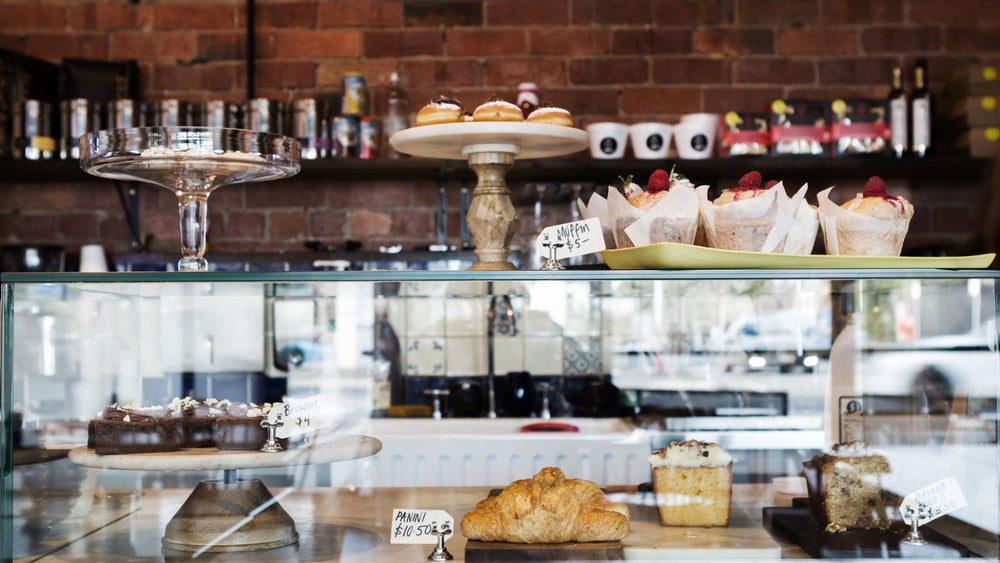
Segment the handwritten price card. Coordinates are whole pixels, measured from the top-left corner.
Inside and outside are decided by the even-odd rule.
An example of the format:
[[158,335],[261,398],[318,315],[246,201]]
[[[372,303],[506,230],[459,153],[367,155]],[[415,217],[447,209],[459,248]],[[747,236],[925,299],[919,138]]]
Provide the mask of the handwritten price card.
[[[907,514],[909,507],[914,515],[918,515],[918,524],[922,525],[956,510],[967,506],[967,502],[956,479],[952,477],[947,477],[939,481],[905,496],[900,506],[900,511],[906,524],[910,525],[912,520]],[[924,509],[918,513],[919,508]]]
[[548,235],[548,244],[555,245],[561,236],[562,247],[557,247],[555,255],[557,260],[599,252],[606,249],[599,217],[594,217],[585,220],[546,227],[540,234],[535,242],[539,255],[544,258],[548,258],[550,250],[544,244]]
[[275,424],[280,420],[283,424],[277,427],[275,435],[279,438],[287,438],[321,428],[331,426],[332,422],[328,409],[324,408],[323,397],[317,396],[281,402],[273,404],[268,416],[268,423]]
[[446,530],[445,540],[449,539],[453,533],[454,527],[454,519],[444,510],[402,509],[393,509],[390,536],[391,544],[437,544],[437,539],[442,531]]

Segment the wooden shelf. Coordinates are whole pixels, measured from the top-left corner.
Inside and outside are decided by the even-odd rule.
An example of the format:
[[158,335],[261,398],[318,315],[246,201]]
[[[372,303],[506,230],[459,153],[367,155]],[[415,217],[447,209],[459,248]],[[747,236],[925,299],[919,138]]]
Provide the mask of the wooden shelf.
[[[809,182],[822,184],[836,179],[865,178],[876,174],[887,179],[911,179],[916,184],[930,184],[942,181],[967,181],[985,184],[992,167],[992,158],[940,157],[924,159],[898,159],[878,157],[822,158],[814,157],[745,157],[725,159],[690,160],[671,159],[659,160],[622,159],[614,160],[597,160],[584,156],[518,161],[506,176],[510,182],[585,182],[601,184],[615,184],[619,175],[633,174],[641,183],[657,168],[669,169],[673,166],[696,183],[714,185],[721,179],[737,178],[748,171],[758,169],[766,179],[782,179],[789,183]],[[286,181],[445,180],[462,178],[474,180],[474,174],[463,161],[406,158],[397,160],[329,159],[303,161],[301,173]],[[38,161],[10,160],[0,162],[0,183],[55,183],[108,181],[83,173],[77,161],[68,160]]]

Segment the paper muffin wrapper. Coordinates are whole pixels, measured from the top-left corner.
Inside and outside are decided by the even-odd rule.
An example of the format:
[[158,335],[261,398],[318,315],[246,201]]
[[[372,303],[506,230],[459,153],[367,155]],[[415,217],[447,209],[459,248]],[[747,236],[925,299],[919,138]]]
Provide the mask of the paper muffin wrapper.
[[642,216],[643,212],[630,204],[623,194],[613,187],[609,187],[609,191],[607,200],[612,231],[614,237],[615,247],[621,249],[636,246],[624,231],[628,227]]
[[785,244],[785,239],[795,224],[795,215],[805,196],[807,185],[803,185],[791,199],[787,197],[783,184],[778,184],[757,197],[735,201],[724,205],[717,206],[708,199],[708,186],[700,186],[696,191],[699,198],[702,221],[710,247],[730,250],[769,252],[783,252]]
[[818,193],[820,223],[828,255],[838,255],[899,256],[907,233],[910,219],[902,215],[896,220],[878,219],[845,209],[830,201],[829,194],[833,186]]
[[634,245],[639,246],[664,242],[673,242],[687,244],[694,244],[699,224],[699,201],[695,190],[687,186],[675,185],[653,206],[632,223],[625,228],[625,233]]
[[[615,248],[615,241],[610,219],[607,200],[603,197],[596,193],[592,193],[589,201],[586,205],[581,198],[577,197],[577,204],[581,214],[581,219],[589,219],[594,217],[599,218],[606,249],[611,249]],[[600,253],[597,258],[601,260]]]
[[819,217],[817,209],[810,205],[804,199],[799,202],[799,207],[794,216],[794,223],[786,237],[782,253],[789,254],[808,255],[812,253],[819,229]]

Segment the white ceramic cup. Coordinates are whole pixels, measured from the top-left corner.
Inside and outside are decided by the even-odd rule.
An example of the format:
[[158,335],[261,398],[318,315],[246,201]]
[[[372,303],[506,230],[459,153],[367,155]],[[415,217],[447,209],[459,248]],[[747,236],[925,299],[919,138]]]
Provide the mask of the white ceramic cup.
[[79,269],[80,272],[107,272],[108,268],[103,247],[98,244],[89,244],[81,247]]
[[713,123],[706,120],[699,122],[691,121],[678,123],[674,128],[674,139],[676,144],[678,156],[683,159],[706,159],[711,157],[713,153],[717,131],[717,118]]
[[691,123],[715,126],[717,126],[720,116],[719,114],[711,113],[692,113],[688,114],[684,114],[681,118],[680,123]]
[[591,124],[586,127],[589,134],[591,157],[601,159],[621,159],[624,155],[628,137],[629,128],[626,124],[613,122],[599,122]]
[[651,122],[632,124],[629,128],[630,140],[635,157],[641,159],[661,159],[667,156],[673,130],[673,126],[667,123]]

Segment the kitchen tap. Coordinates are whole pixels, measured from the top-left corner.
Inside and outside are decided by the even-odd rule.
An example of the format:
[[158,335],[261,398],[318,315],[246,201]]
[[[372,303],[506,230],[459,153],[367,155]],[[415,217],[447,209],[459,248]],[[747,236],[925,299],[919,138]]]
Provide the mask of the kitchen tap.
[[[488,358],[487,387],[488,418],[497,418],[496,403],[495,376],[495,334],[515,336],[517,332],[515,315],[509,295],[492,295],[489,306],[487,324]],[[500,310],[498,315],[498,306]]]

